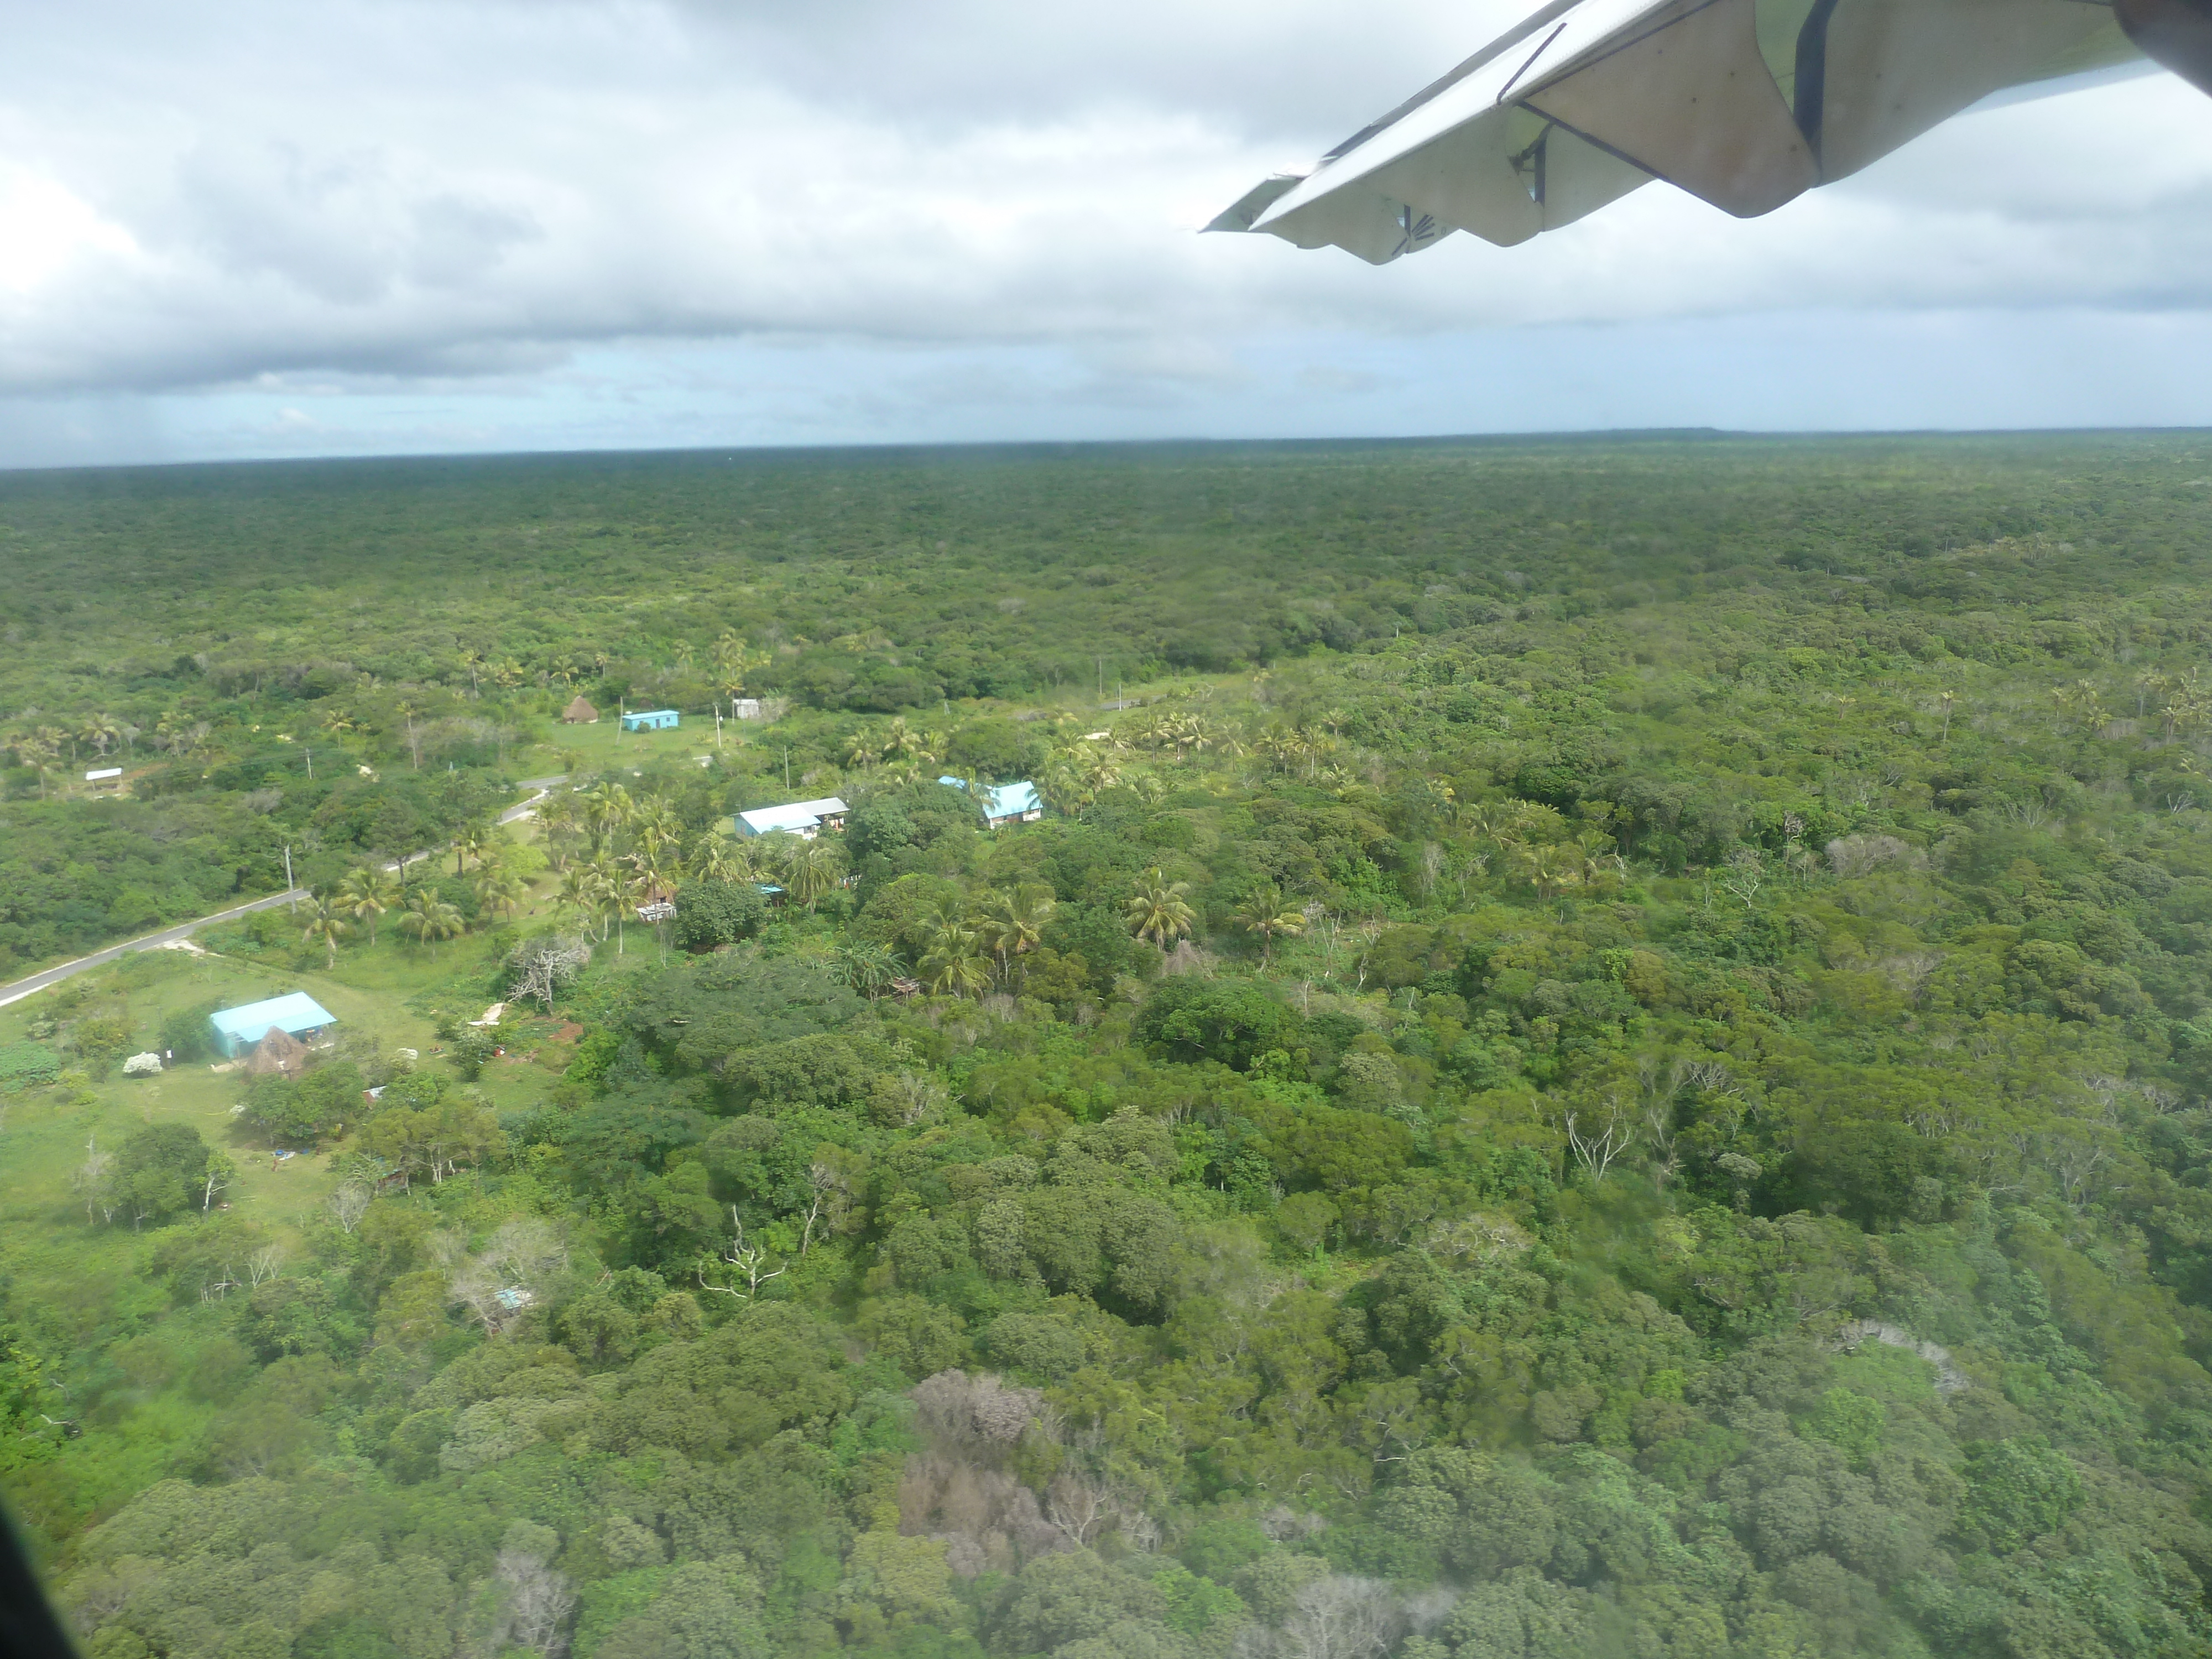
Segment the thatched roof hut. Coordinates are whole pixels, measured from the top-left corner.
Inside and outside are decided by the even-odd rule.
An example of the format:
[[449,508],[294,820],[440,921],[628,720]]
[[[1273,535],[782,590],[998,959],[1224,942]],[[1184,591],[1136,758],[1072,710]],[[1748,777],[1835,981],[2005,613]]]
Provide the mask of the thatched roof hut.
[[304,1069],[308,1052],[305,1045],[279,1027],[272,1026],[255,1046],[246,1062],[245,1069],[248,1074],[280,1073],[288,1077],[295,1077]]
[[596,723],[599,717],[599,712],[580,692],[563,712],[562,718],[565,723]]

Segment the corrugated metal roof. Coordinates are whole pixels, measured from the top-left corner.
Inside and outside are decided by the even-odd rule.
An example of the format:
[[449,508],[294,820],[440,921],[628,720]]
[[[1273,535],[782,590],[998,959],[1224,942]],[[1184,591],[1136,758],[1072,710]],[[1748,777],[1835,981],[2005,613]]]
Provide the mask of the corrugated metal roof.
[[[1031,781],[1021,781],[998,786],[983,786],[976,799],[987,818],[993,819],[1022,817],[1043,809]],[[939,784],[965,789],[963,780],[948,775],[939,778]]]
[[748,811],[737,815],[741,826],[754,835],[811,829],[823,817],[843,815],[850,810],[842,799],[833,797]]
[[211,1023],[228,1037],[246,1043],[257,1042],[273,1027],[292,1034],[336,1024],[335,1018],[304,992],[295,992],[284,996],[216,1012],[211,1018]]

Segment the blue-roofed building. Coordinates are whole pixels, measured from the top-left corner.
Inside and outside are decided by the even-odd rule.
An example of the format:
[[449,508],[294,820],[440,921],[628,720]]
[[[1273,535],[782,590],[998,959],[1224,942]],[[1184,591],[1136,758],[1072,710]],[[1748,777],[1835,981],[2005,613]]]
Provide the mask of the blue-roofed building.
[[842,831],[849,808],[841,799],[832,797],[753,810],[738,813],[734,821],[737,832],[743,836],[754,837],[778,832],[789,833],[811,841],[822,830]]
[[681,723],[679,712],[671,709],[623,713],[620,717],[623,730],[630,732],[678,728]]
[[216,1045],[226,1058],[235,1058],[251,1051],[272,1028],[299,1038],[318,1033],[336,1023],[334,1017],[304,992],[295,992],[284,996],[216,1012],[210,1017]]
[[[989,827],[994,829],[1011,823],[1036,821],[1043,817],[1043,805],[1030,781],[1021,781],[997,786],[981,786],[975,797]],[[945,775],[938,781],[943,785],[965,788],[961,780]]]

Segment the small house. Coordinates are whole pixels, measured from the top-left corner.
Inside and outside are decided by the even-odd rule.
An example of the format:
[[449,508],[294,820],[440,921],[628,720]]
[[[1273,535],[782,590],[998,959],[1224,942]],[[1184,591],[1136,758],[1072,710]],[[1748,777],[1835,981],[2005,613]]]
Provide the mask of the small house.
[[599,718],[599,711],[579,692],[563,712],[562,718],[564,723],[572,724],[597,723]]
[[731,702],[731,718],[740,720],[759,720],[764,718],[762,702],[756,698],[736,698]]
[[[1010,823],[1032,822],[1042,818],[1044,807],[1031,782],[1024,780],[999,786],[981,786],[975,793],[988,827],[994,830]],[[965,787],[960,780],[947,775],[938,780],[942,784],[957,787]]]
[[271,1030],[281,1030],[289,1037],[312,1039],[336,1023],[333,1016],[304,992],[295,992],[287,995],[216,1012],[210,1018],[216,1046],[228,1060],[250,1054]]
[[790,833],[805,839],[813,839],[821,830],[842,831],[849,808],[841,799],[832,797],[739,812],[735,819],[738,834],[752,838],[776,832]]
[[624,713],[621,717],[622,729],[632,732],[678,728],[680,724],[679,712],[671,709]]

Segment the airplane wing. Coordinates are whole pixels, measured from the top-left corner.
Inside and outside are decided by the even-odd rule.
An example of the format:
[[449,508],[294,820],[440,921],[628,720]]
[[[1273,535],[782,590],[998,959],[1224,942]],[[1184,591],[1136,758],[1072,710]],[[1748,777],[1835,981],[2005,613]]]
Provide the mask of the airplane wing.
[[1571,223],[1656,179],[1741,217],[1767,214],[1811,188],[1845,177],[1990,94],[2152,57],[2212,94],[2212,0],[1551,0],[1525,11],[1452,71],[1331,150],[1310,173],[1277,175],[1258,185],[1205,228],[1212,231],[1266,232],[1307,249],[1333,245],[1378,264],[1425,248],[1457,229],[1507,246]]

